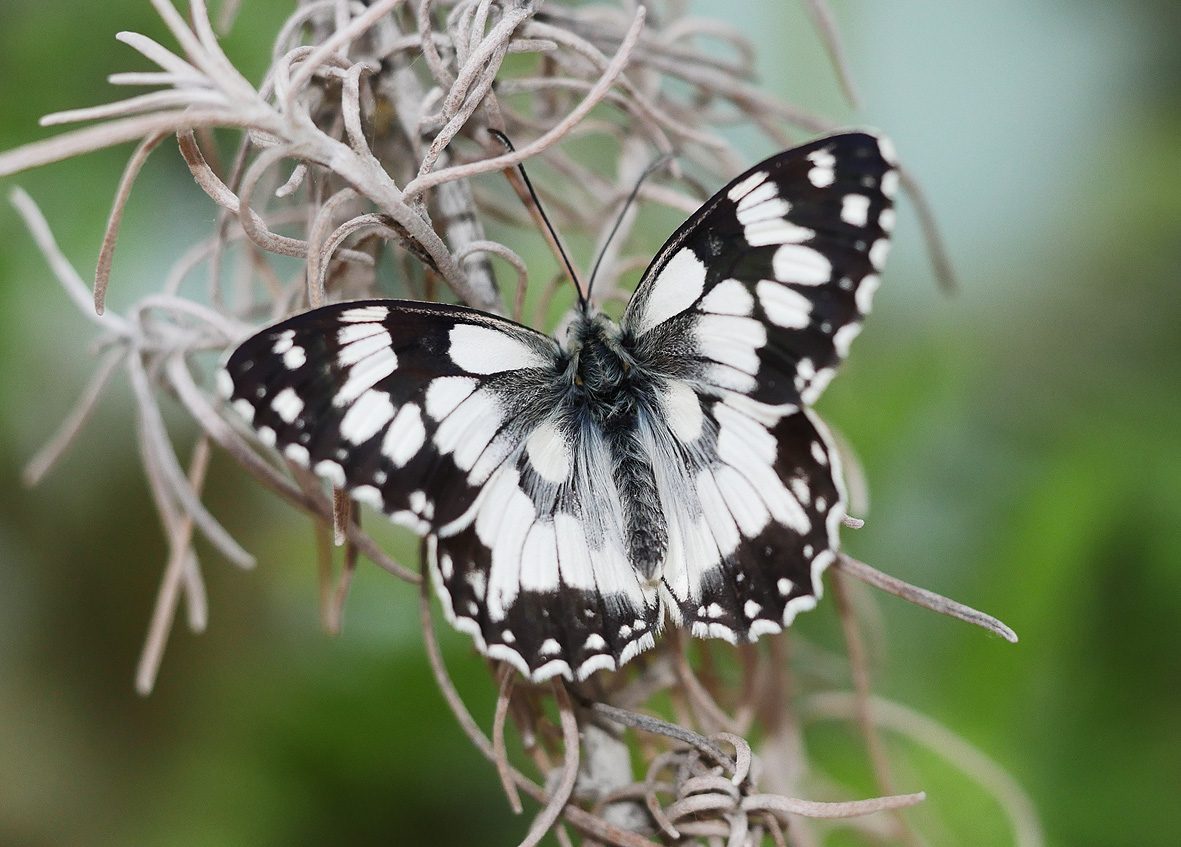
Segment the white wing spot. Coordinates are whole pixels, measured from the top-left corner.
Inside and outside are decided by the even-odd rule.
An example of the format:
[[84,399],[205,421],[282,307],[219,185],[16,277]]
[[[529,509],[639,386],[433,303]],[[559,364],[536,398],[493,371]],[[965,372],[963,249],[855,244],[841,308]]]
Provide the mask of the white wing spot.
[[592,633],[586,640],[584,644],[584,649],[589,650],[601,651],[605,649],[607,645],[602,636],[597,633]]
[[897,191],[899,183],[899,175],[897,170],[890,170],[885,173],[881,180],[881,192],[888,198],[892,199],[895,195]]
[[[582,523],[577,517],[569,513],[557,512],[554,517],[554,529],[562,583],[569,588],[592,591],[597,588],[594,568],[590,552]],[[594,612],[589,608],[584,611],[589,617],[593,617]]]
[[854,226],[863,227],[867,226],[870,201],[867,196],[856,194],[847,194],[842,198],[841,219],[847,223]]
[[343,439],[355,445],[359,445],[370,439],[391,421],[395,413],[395,408],[387,392],[370,389],[362,394],[347,411],[340,422],[340,434]]
[[379,322],[385,320],[389,313],[389,309],[384,306],[366,306],[362,307],[356,307],[342,311],[338,319],[344,322]]
[[257,429],[258,439],[264,444],[269,447],[273,447],[276,442],[276,433],[270,426],[262,426]]
[[501,373],[506,371],[544,367],[547,363],[546,358],[528,344],[503,331],[475,324],[457,324],[449,333],[450,344],[448,355],[457,366],[470,373],[479,374]]
[[561,648],[558,642],[552,638],[548,638],[540,644],[539,653],[544,656],[554,656],[560,654]]
[[394,351],[388,346],[382,346],[370,355],[353,365],[345,382],[333,399],[333,405],[339,407],[348,405],[395,371],[398,364],[398,359]]
[[[748,508],[753,515],[767,512],[778,522],[803,534],[811,529],[811,522],[799,502],[786,487],[773,468],[778,450],[775,438],[757,422],[724,404],[720,403],[714,406],[714,414],[721,428],[717,443],[718,456],[727,466],[725,470],[736,472],[742,480],[732,479],[729,484],[737,490],[744,485],[751,489],[757,502],[736,504],[731,496],[727,502],[742,527],[739,510]],[[718,474],[719,483],[725,491],[724,475]],[[743,525],[744,535],[753,536],[758,532],[748,532]],[[752,527],[765,519],[752,520]]]
[[252,404],[248,401],[244,399],[240,399],[233,402],[232,406],[248,423],[252,423],[254,418],[255,410]]
[[874,274],[867,274],[862,280],[856,292],[855,297],[856,305],[859,311],[863,314],[867,314],[871,311],[873,297],[880,285],[880,278]]
[[782,282],[809,285],[819,285],[828,282],[832,274],[832,265],[824,255],[811,247],[795,244],[784,244],[777,249],[772,261],[772,266],[776,279]]
[[801,329],[810,325],[811,321],[812,301],[804,295],[782,284],[768,280],[761,280],[756,286],[756,291],[763,309],[770,321],[780,327]]
[[310,455],[308,449],[298,444],[288,444],[283,451],[286,458],[302,466],[307,467],[310,460]]
[[293,346],[285,351],[282,358],[285,367],[291,370],[295,370],[303,366],[306,362],[306,353],[303,347],[297,346]]
[[689,308],[696,302],[703,292],[706,274],[706,267],[691,249],[683,248],[674,254],[660,271],[649,287],[647,299],[642,303],[637,325],[637,335],[643,335],[661,323]]
[[737,212],[737,218],[744,227],[749,227],[754,224],[773,219],[783,219],[790,211],[790,204],[782,198],[775,197],[757,204],[757,205],[744,207],[744,203],[739,205]]
[[346,483],[346,479],[343,467],[337,462],[330,460],[324,460],[317,463],[313,469],[316,474],[328,480],[335,486],[339,488],[343,487]]
[[495,395],[489,390],[480,390],[472,394],[463,404],[462,409],[443,420],[434,434],[434,442],[442,453],[452,453],[457,466],[466,471],[470,471],[500,429],[502,421],[501,406]]
[[896,211],[892,208],[885,208],[880,213],[878,221],[880,227],[888,233],[893,231],[896,221]]
[[679,380],[669,380],[666,384],[666,388],[659,398],[669,427],[684,445],[696,440],[701,434],[704,422],[704,417],[698,396],[687,384]]
[[822,466],[827,466],[828,462],[827,452],[821,442],[817,441],[813,441],[811,445],[811,452],[814,459]]
[[751,318],[707,314],[698,319],[694,329],[700,353],[703,357],[752,375],[758,373],[759,363],[757,351],[767,343],[766,327],[762,322]]
[[476,378],[459,376],[438,377],[430,383],[426,391],[425,402],[425,408],[428,415],[435,421],[440,421],[452,412],[474,391],[478,384]]
[[286,387],[274,397],[271,404],[274,411],[282,420],[289,424],[293,422],[303,409],[305,403],[291,387]]
[[471,570],[464,576],[476,597],[482,600],[485,597],[487,582],[486,574],[480,570]]
[[365,323],[363,324],[349,324],[340,328],[337,333],[337,341],[339,345],[344,346],[380,333],[389,336],[382,325],[377,323]]
[[[389,333],[382,329],[380,331],[366,335],[349,343],[338,351],[337,358],[337,364],[342,367],[351,367],[369,356],[379,352],[384,348],[388,348],[393,343]],[[355,327],[349,327],[346,329],[367,329],[372,325],[360,325]]]
[[770,515],[762,499],[756,490],[744,476],[732,467],[724,466],[714,475],[723,499],[743,536],[750,538],[757,536],[768,523]]
[[743,236],[751,247],[803,242],[815,236],[815,231],[781,219],[774,219],[755,222],[745,227]]
[[792,492],[798,501],[805,506],[809,504],[811,497],[810,487],[805,479],[801,477],[793,477],[790,482]]
[[369,485],[362,485],[353,489],[350,493],[352,498],[358,502],[380,509],[384,506],[384,502],[380,492],[376,487]]
[[752,376],[728,366],[720,364],[710,364],[703,373],[703,380],[711,385],[724,390],[744,394],[752,392],[757,388],[757,380]]
[[874,268],[880,272],[884,265],[890,249],[890,243],[888,239],[883,238],[875,241],[869,251],[869,259]]
[[276,355],[283,355],[293,346],[295,334],[294,330],[288,329],[276,336],[272,349],[272,352]]
[[750,292],[744,284],[736,279],[728,279],[715,285],[711,290],[701,301],[699,308],[705,312],[745,317],[750,315],[754,306],[754,299]]
[[834,335],[833,340],[835,348],[839,356],[844,357],[848,355],[850,345],[854,338],[860,333],[862,328],[860,323],[851,323],[841,327]]
[[762,609],[761,605],[753,600],[747,600],[744,606],[744,612],[747,618],[754,619]]
[[777,588],[781,596],[787,596],[791,591],[793,587],[793,583],[787,578],[780,578],[777,582]]
[[755,207],[775,198],[777,195],[777,188],[774,182],[764,182],[738,201],[737,206],[737,211],[741,212]]
[[559,589],[560,579],[556,532],[554,524],[537,522],[529,530],[519,555],[520,561],[520,587],[530,591],[547,592]]
[[815,187],[820,188],[826,187],[832,184],[835,178],[835,168],[836,160],[834,155],[827,149],[821,149],[811,152],[807,157],[815,166],[809,170],[808,176],[809,180]]
[[426,432],[423,423],[419,406],[414,403],[408,403],[402,407],[394,418],[382,441],[381,452],[396,467],[402,467],[421,450],[425,441]]
[[562,431],[552,422],[546,421],[536,428],[526,441],[526,448],[531,465],[534,471],[545,480],[555,483],[565,482],[569,476],[571,467],[571,458],[568,440]]
[[734,202],[738,202],[742,199],[755,188],[765,181],[769,175],[767,171],[760,170],[753,173],[741,181],[732,186],[727,193],[728,198]]

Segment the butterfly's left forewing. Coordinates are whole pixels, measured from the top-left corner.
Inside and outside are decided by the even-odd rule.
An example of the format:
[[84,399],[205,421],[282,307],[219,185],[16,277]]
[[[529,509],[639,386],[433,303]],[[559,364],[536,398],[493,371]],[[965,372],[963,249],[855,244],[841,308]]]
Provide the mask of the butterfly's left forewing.
[[812,404],[828,384],[870,308],[888,250],[894,215],[892,199],[899,180],[888,142],[869,133],[857,132],[826,137],[774,156],[748,170],[715,195],[670,238],[640,282],[622,320],[622,330],[641,360],[662,371],[690,376],[713,392],[738,393],[767,405]]
[[640,422],[663,478],[659,482],[662,505],[673,531],[664,581],[672,613],[697,636],[745,640],[778,631],[820,594],[820,573],[835,559],[845,505],[837,457],[822,424],[808,409],[830,380],[869,308],[888,249],[897,176],[887,141],[858,131],[823,138],[761,162],[721,190],[672,236],[642,279],[621,323],[624,341],[644,371],[656,378],[658,402]]

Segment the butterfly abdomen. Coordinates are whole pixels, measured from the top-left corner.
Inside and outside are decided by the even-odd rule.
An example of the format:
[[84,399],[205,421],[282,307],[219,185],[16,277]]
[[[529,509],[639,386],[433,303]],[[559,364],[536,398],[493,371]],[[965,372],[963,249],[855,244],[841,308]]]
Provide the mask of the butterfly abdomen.
[[625,534],[629,558],[632,564],[646,579],[651,580],[658,576],[668,549],[668,531],[665,516],[661,507],[653,469],[647,452],[642,445],[633,414],[630,429],[620,428],[606,435],[614,463],[613,477],[624,506]]

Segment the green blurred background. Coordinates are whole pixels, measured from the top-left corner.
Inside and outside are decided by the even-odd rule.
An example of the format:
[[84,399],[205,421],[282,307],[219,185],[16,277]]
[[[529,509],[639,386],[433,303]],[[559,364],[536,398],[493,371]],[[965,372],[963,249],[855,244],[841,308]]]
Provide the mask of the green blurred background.
[[[767,86],[817,112],[886,129],[931,196],[963,283],[958,297],[937,293],[911,208],[904,202],[895,251],[872,319],[820,408],[861,453],[874,495],[866,529],[846,536],[853,553],[885,570],[1001,615],[1023,638],[1017,647],[891,599],[882,599],[875,671],[877,692],[924,712],[990,753],[1032,794],[1051,845],[1176,845],[1181,837],[1181,344],[1181,51],[1181,7],[1173,0],[1116,4],[1031,0],[943,3],[837,2],[836,11],[866,106],[849,113],[802,10],[793,4],[702,2],[698,9],[717,12],[759,41]],[[508,813],[492,771],[462,738],[426,673],[412,589],[362,566],[340,639],[320,634],[310,528],[289,509],[263,495],[220,455],[211,470],[209,504],[261,563],[244,574],[201,547],[210,600],[210,631],[198,638],[177,627],[154,695],[137,698],[131,679],[166,551],[137,461],[126,380],[118,377],[78,446],[38,490],[23,489],[19,469],[69,408],[93,365],[91,328],[66,300],[8,205],[0,206],[0,503],[0,845],[513,844],[527,827]],[[170,43],[146,0],[54,6],[7,0],[0,7],[0,149],[51,134],[35,125],[39,114],[112,99],[105,74],[143,66],[112,35],[136,29]],[[109,303],[118,310],[158,284],[158,270],[207,230],[215,215],[171,150],[155,155],[129,209]],[[126,148],[22,175],[18,181],[43,205],[68,256],[89,274]],[[903,789],[927,788],[929,804],[914,820],[935,844],[1010,844],[998,806],[955,769],[891,736]],[[226,49],[257,80],[286,3],[248,3]],[[463,638],[445,633],[449,657],[478,716],[488,718],[493,691]],[[864,763],[848,741],[821,730],[812,738],[817,763],[868,789]],[[799,622],[802,634],[835,648],[830,604]],[[176,415],[178,444],[192,439]],[[752,142],[751,161],[772,151]]]

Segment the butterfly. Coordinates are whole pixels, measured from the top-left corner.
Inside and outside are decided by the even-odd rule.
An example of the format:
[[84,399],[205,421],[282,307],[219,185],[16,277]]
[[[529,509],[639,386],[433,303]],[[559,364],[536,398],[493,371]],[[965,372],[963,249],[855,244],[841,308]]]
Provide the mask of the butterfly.
[[256,334],[237,347],[217,376],[221,392],[268,446],[426,538],[427,566],[448,620],[491,658],[509,663],[535,682],[559,675],[580,680],[599,670],[617,669],[652,645],[667,619],[698,637],[740,642],[779,632],[818,601],[823,571],[836,560],[845,500],[838,457],[830,436],[810,407],[828,384],[868,312],[890,244],[898,173],[889,142],[871,133],[847,131],[769,157],[729,183],[674,232],[642,277],[618,324],[583,301],[560,341],[502,317],[455,305],[395,300],[343,302],[301,313]]

